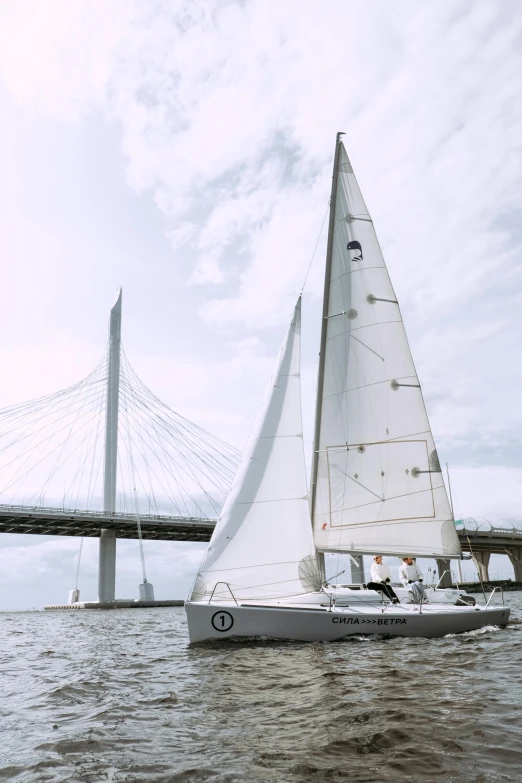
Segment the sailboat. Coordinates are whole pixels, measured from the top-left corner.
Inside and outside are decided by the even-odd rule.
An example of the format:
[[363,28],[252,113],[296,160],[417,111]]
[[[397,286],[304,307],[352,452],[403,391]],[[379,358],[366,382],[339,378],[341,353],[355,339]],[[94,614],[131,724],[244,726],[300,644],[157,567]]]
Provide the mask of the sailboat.
[[479,606],[457,591],[432,591],[429,603],[415,602],[409,590],[397,591],[401,601],[394,605],[381,594],[360,585],[330,585],[325,578],[324,554],[331,552],[360,557],[369,554],[438,558],[446,560],[462,556],[435,446],[398,303],[370,218],[339,132],[336,139],[326,262],[311,483],[308,491],[302,426],[300,364],[301,302],[299,298],[270,382],[230,491],[185,606],[191,642],[232,637],[264,637],[308,641],[329,641],[357,634],[435,637],[509,623],[509,609],[503,606]]

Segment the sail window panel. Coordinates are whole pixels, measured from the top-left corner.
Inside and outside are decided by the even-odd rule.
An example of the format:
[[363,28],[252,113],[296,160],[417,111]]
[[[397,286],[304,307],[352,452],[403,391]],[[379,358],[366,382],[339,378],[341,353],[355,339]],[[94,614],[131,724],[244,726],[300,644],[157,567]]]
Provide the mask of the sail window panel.
[[[420,474],[417,478],[405,473],[406,483],[397,474],[405,459],[391,461],[393,445],[394,456],[399,453],[399,443],[420,463],[421,454],[428,453],[433,442],[429,438],[413,447],[403,441],[392,444],[379,444],[379,460],[373,463],[373,476],[367,475],[363,458],[372,452],[366,447],[364,452],[354,450],[359,459],[356,481],[366,486],[359,496],[363,503],[357,507],[349,495],[353,488],[342,486],[341,468],[354,467],[337,459],[346,448],[329,450],[319,455],[317,484],[316,511],[314,518],[314,538],[317,549],[327,551],[352,551],[373,553],[454,556],[459,553],[460,547],[440,474]],[[399,485],[406,489],[417,486],[421,489],[402,498],[391,496]],[[378,469],[386,465],[386,448],[389,468],[387,484]],[[368,489],[378,494],[385,486],[384,502],[369,494]],[[334,498],[332,504],[331,471],[337,484],[333,491]],[[407,518],[395,518],[399,513],[407,514]],[[349,485],[357,486],[353,481],[346,481]],[[423,466],[427,465],[425,456]],[[329,466],[331,460],[335,465]]]
[[[367,443],[384,441],[430,432],[419,388],[407,388],[394,392],[387,382],[376,385],[353,389],[324,398],[320,449],[344,443]],[[414,383],[416,379],[410,379],[403,381]]]
[[[409,518],[426,518],[434,516],[434,503],[428,465],[428,449],[426,440],[350,445],[343,448],[328,448],[327,453],[330,493],[330,521],[332,527]],[[424,472],[414,476],[412,468],[417,468]]]

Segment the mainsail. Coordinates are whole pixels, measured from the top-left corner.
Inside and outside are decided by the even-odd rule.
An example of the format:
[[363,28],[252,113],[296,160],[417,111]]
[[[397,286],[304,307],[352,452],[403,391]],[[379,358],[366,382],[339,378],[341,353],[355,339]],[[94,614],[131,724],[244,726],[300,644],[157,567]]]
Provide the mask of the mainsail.
[[222,600],[271,598],[287,597],[320,587],[320,577],[317,569],[310,517],[302,428],[300,378],[300,349],[301,303],[299,299],[273,375],[229,494],[194,585],[191,601],[212,595]]
[[334,169],[328,258],[326,271],[322,349],[319,377],[312,494],[314,540],[318,550],[442,557],[459,556],[460,548],[418,379],[408,343],[399,307],[372,223],[342,142],[338,139]]

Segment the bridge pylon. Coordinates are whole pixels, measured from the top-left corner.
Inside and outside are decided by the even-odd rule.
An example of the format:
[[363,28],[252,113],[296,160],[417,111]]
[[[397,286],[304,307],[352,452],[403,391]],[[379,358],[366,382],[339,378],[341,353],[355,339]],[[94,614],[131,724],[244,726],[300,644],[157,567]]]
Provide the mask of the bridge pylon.
[[[108,372],[106,407],[103,506],[104,512],[113,514],[116,508],[118,430],[121,342],[122,289],[120,289],[116,302],[110,312],[109,331]],[[98,590],[98,600],[102,602],[115,600],[116,554],[116,538],[115,531],[111,529],[102,529],[100,534],[99,557]]]
[[[122,290],[120,289],[117,299],[110,312],[106,410],[103,499],[103,509],[105,513],[114,514],[116,510],[118,443],[118,430],[120,386],[121,340]],[[102,602],[115,601],[116,562],[116,533],[114,529],[102,528],[100,534],[98,586],[98,600]],[[146,594],[146,600],[154,600],[153,586],[149,583],[140,586],[140,593]]]
[[[142,577],[139,587],[139,601],[155,605],[151,585],[147,580],[142,541],[208,541],[236,471],[240,456],[238,450],[170,408],[146,386],[133,369],[125,352],[121,334],[122,296],[121,290],[110,311],[109,342],[100,361],[87,376],[63,389],[0,409],[0,533],[57,536],[99,537],[98,601],[87,602],[93,607],[115,608],[116,557],[117,539],[138,539],[142,564]],[[75,584],[69,599],[75,609],[80,605],[78,583],[80,557],[78,553]]]

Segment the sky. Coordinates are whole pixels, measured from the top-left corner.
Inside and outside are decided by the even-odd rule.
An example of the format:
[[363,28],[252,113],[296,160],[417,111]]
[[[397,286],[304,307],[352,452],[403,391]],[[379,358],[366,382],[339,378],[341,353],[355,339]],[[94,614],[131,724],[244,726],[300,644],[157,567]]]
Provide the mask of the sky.
[[[522,526],[522,408],[520,404],[522,321],[521,211],[522,167],[522,9],[518,0],[383,1],[251,0],[74,0],[4,0],[0,5],[0,236],[3,301],[0,316],[0,407],[54,392],[87,376],[106,347],[108,315],[119,288],[123,288],[123,344],[133,367],[148,387],[173,409],[241,450],[244,444],[312,257],[303,302],[303,379],[305,438],[310,452],[326,234],[321,228],[328,203],[335,132],[344,130],[346,147],[372,216],[400,304],[441,460],[450,464],[456,515]],[[79,539],[1,535],[0,540],[0,608],[23,608],[64,601],[75,579]],[[202,552],[202,545],[146,543],[147,567],[158,597],[184,597]],[[138,542],[119,542],[117,597],[135,596],[140,579]],[[97,541],[85,541],[79,581],[83,599],[96,597]],[[511,575],[506,558],[496,558],[492,569]]]

